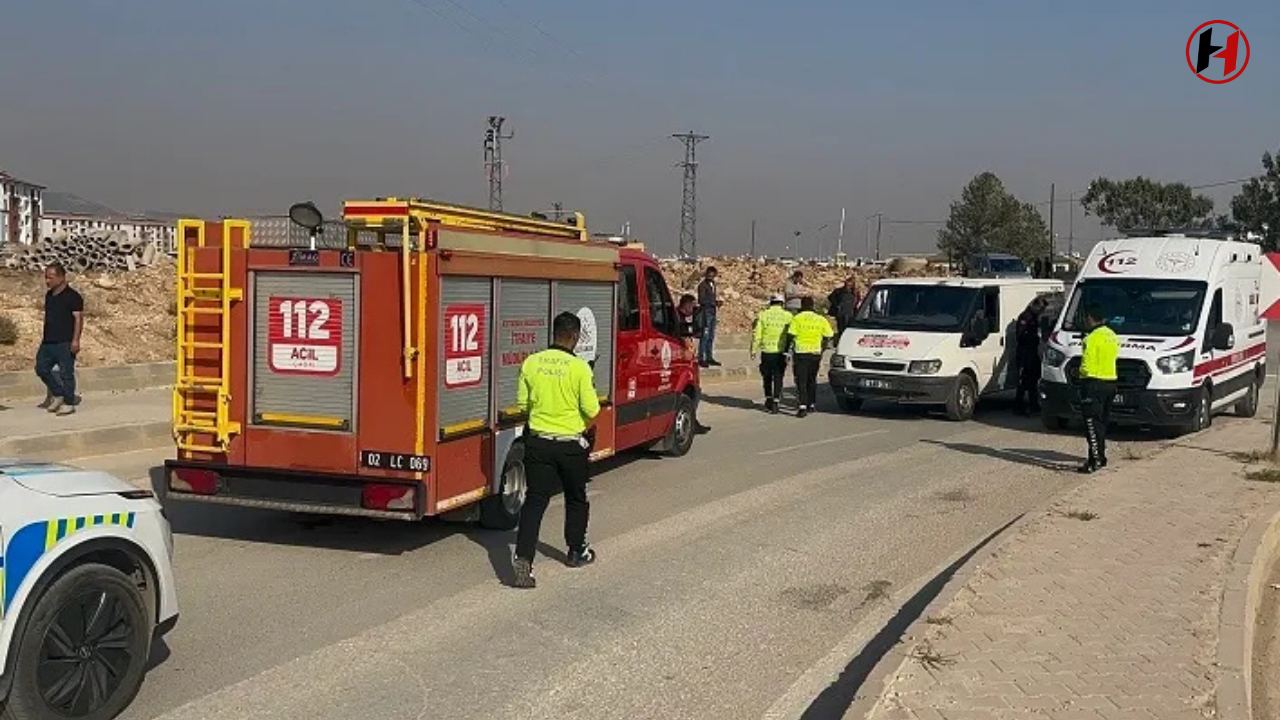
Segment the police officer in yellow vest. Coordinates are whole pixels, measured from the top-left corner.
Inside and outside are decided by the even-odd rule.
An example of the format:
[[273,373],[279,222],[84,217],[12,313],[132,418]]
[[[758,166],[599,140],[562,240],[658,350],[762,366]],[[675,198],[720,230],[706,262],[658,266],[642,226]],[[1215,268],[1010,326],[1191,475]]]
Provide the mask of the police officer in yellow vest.
[[1107,466],[1106,447],[1106,433],[1110,418],[1111,406],[1116,394],[1117,370],[1116,366],[1120,347],[1119,337],[1104,323],[1104,315],[1099,305],[1091,305],[1086,310],[1083,323],[1086,334],[1083,341],[1083,350],[1080,368],[1081,407],[1088,443],[1088,460],[1078,469],[1082,473],[1092,473]]
[[525,358],[521,366],[517,394],[517,404],[527,417],[524,437],[527,496],[521,511],[513,567],[516,587],[531,588],[536,586],[532,566],[543,517],[552,496],[562,489],[565,499],[565,533],[569,566],[580,567],[595,561],[595,553],[586,539],[589,511],[586,490],[591,427],[600,410],[591,367],[574,353],[581,332],[581,321],[574,313],[562,312],[553,320],[552,347]]
[[794,316],[788,328],[789,343],[794,352],[794,371],[797,388],[798,400],[797,418],[803,418],[811,411],[816,409],[816,385],[822,355],[834,334],[828,319],[814,311],[814,301],[812,297],[801,297],[800,312]]
[[784,308],[785,298],[780,294],[774,294],[770,299],[769,306],[760,312],[755,319],[750,353],[753,361],[759,353],[760,359],[759,369],[762,376],[765,395],[765,405],[768,412],[776,414],[779,410],[787,363],[785,348],[787,330],[794,316]]

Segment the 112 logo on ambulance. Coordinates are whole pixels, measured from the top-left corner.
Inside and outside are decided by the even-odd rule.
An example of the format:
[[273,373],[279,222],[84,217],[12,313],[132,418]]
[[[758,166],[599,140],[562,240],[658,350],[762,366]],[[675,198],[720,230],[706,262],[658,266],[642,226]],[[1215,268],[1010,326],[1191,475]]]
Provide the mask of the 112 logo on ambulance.
[[457,304],[447,306],[444,312],[445,356],[445,388],[452,389],[475,386],[482,383],[486,332],[485,324],[486,308],[483,304]]
[[342,320],[342,300],[335,298],[290,298],[273,296],[269,298],[268,327],[268,365],[271,371],[280,374],[332,376],[341,371]]

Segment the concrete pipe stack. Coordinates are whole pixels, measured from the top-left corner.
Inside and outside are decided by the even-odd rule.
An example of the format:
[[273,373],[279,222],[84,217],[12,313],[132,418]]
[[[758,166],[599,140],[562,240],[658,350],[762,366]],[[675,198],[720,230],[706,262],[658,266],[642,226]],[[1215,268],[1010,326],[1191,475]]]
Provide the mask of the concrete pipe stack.
[[9,268],[39,271],[53,263],[60,263],[70,272],[130,270],[151,265],[156,257],[155,245],[149,241],[131,239],[126,233],[119,231],[96,231],[85,234],[60,234],[29,246],[12,247],[4,263]]

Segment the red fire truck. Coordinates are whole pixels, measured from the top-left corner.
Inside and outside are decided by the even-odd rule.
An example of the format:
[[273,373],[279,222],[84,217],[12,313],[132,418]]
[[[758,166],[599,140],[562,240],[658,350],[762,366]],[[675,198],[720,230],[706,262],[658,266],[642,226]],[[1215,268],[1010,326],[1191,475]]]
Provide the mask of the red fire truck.
[[522,359],[548,345],[552,317],[563,311],[576,312],[584,327],[576,353],[591,363],[602,407],[591,457],[594,461],[628,449],[652,446],[677,457],[690,450],[700,389],[698,367],[679,332],[676,308],[657,262],[643,251],[590,239],[580,212],[566,223],[412,199],[346,202],[340,242],[329,232],[318,246],[314,229],[323,227],[317,212],[309,245],[267,246],[247,220],[181,221],[178,230],[177,377],[172,401],[177,459],[167,461],[167,499],[408,520],[442,514],[499,529],[515,527],[526,491],[521,436],[525,420],[515,403]]

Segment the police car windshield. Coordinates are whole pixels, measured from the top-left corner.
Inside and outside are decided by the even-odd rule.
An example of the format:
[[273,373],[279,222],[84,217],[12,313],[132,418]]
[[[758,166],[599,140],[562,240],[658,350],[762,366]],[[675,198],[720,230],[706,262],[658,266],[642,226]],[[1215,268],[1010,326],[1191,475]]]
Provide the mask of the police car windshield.
[[959,330],[970,312],[978,293],[977,288],[949,285],[887,285],[873,288],[860,306],[852,327],[875,329],[913,330],[936,332],[954,332]]
[[1205,282],[1159,279],[1086,279],[1078,283],[1072,297],[1063,326],[1066,331],[1083,331],[1083,313],[1090,305],[1098,304],[1108,319],[1107,324],[1117,333],[1128,335],[1174,337],[1191,335],[1195,331],[1207,287]]

